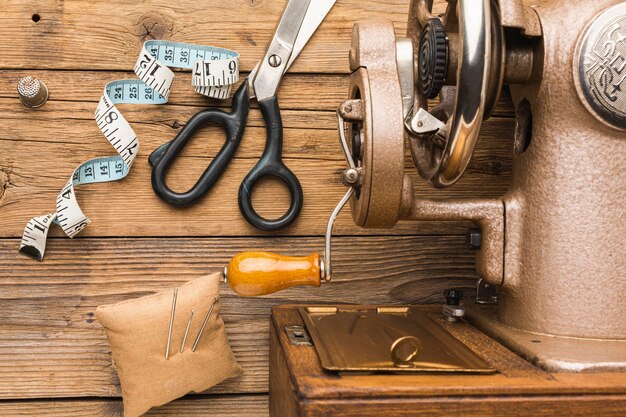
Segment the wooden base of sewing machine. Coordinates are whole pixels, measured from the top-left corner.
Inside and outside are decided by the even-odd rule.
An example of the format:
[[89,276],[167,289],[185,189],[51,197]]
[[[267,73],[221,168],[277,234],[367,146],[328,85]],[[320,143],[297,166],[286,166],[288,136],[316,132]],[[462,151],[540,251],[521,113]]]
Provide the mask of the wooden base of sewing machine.
[[296,306],[281,306],[273,309],[270,330],[270,415],[274,417],[286,417],[305,416],[310,417],[425,416],[447,416],[451,415],[474,416],[498,415],[503,417],[531,415],[535,417],[562,415],[570,417],[579,416],[622,416],[626,411],[626,372],[570,373],[549,373],[529,363],[466,322],[448,323],[441,316],[441,306],[423,306],[425,312],[432,318],[496,369],[497,373],[488,375],[468,374],[404,374],[330,373],[323,370],[314,345],[291,345],[284,326],[304,325]]

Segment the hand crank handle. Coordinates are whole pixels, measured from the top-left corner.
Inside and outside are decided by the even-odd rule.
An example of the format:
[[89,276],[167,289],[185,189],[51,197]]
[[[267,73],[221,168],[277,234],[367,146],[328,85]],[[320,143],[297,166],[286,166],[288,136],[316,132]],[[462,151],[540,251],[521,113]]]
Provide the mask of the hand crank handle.
[[244,252],[234,256],[224,271],[224,277],[234,291],[241,296],[258,296],[272,293],[296,286],[312,286],[319,287],[321,283],[321,276],[323,268],[323,264],[317,252],[305,257],[287,256],[269,252]]
[[311,286],[320,287],[322,280],[329,282],[332,274],[331,261],[331,243],[332,229],[336,218],[343,207],[352,196],[355,188],[350,187],[331,215],[328,221],[325,238],[325,252],[322,258],[317,252],[305,257],[286,256],[268,252],[244,252],[236,255],[224,269],[224,278],[235,292],[243,296],[256,296],[268,294],[296,286]]

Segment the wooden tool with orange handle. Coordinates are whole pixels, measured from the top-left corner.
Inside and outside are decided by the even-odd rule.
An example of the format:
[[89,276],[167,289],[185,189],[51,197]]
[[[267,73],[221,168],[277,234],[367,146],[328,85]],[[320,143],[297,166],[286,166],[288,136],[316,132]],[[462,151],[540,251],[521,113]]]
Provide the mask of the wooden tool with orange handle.
[[320,287],[322,280],[329,282],[331,278],[331,265],[330,260],[332,227],[337,216],[343,207],[353,194],[355,188],[351,186],[331,215],[328,221],[325,238],[325,252],[323,257],[316,253],[304,257],[286,256],[268,252],[245,252],[235,255],[223,272],[224,279],[237,294],[244,296],[258,296],[272,293],[295,286],[311,286]]
[[321,286],[323,263],[318,252],[305,257],[287,256],[269,252],[244,252],[234,256],[224,271],[225,279],[236,293],[243,296],[258,296],[273,293],[294,286]]

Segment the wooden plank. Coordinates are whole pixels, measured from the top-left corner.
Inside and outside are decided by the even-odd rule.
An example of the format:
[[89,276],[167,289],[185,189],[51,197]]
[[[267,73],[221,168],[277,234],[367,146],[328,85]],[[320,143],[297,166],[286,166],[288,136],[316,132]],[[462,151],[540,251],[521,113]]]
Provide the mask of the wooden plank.
[[[84,71],[38,70],[0,70],[0,98],[16,98],[16,84],[19,79],[28,74],[45,82],[49,89],[49,102],[62,101],[97,102],[106,83],[118,79],[134,79],[137,75],[128,71]],[[347,98],[348,86],[348,76],[333,74],[315,74],[317,75],[287,73],[282,80],[278,92],[281,110],[321,110],[334,111],[340,103]],[[230,106],[230,100],[219,100],[209,99],[192,91],[190,73],[177,72],[169,98],[168,104],[206,107],[211,106]],[[513,117],[514,113],[512,102],[507,91],[503,91],[493,116]],[[171,119],[177,119],[180,125],[187,119],[177,115]],[[31,110],[23,113],[38,114],[47,108],[43,107],[35,113]],[[251,107],[258,107],[256,101],[252,100]],[[333,128],[336,124],[336,118],[333,118]]]
[[[58,101],[73,101],[97,103],[106,84],[112,80],[123,79],[137,79],[136,75],[129,71],[74,71],[52,70],[0,70],[0,98],[17,98],[16,86],[19,79],[27,74],[40,79],[45,82],[49,90],[49,102]],[[345,75],[327,74],[318,74],[314,76],[307,74],[297,74],[287,73],[282,80],[278,93],[281,109],[334,110],[346,97],[348,89],[348,79]],[[231,100],[210,99],[194,92],[191,85],[191,72],[177,72],[172,87],[168,100],[168,104],[196,106],[215,106],[220,105],[230,107]],[[252,101],[250,106],[257,107],[256,101]],[[508,106],[502,105],[503,113]],[[91,104],[93,111],[96,104]],[[240,84],[241,79],[234,88]]]
[[[60,3],[54,0],[39,1],[35,4],[16,0],[3,2],[3,23],[0,27],[0,64],[2,68],[77,69],[129,70],[133,67],[143,42],[152,39],[161,39],[218,46],[237,50],[241,55],[241,68],[248,72],[262,58],[287,1],[260,1],[254,0],[236,1],[209,0],[201,3],[191,0],[168,2],[154,0],[138,3],[114,0],[103,3],[81,0]],[[338,1],[291,69],[292,72],[332,73],[349,71],[347,60],[352,27],[355,20],[370,18],[385,18],[394,21],[398,36],[405,34],[409,1],[405,0],[393,0],[387,1],[363,0],[358,2]],[[38,23],[32,20],[33,13],[40,16]]]
[[296,391],[293,380],[290,375],[290,371],[281,347],[275,322],[272,317],[270,324],[270,346],[272,346],[269,352],[269,390],[272,396],[269,402],[270,415],[275,416],[279,415],[282,417],[296,416],[298,411],[300,398],[295,395]]
[[[449,416],[451,410],[466,416],[480,416],[493,415],[484,398],[471,399],[445,398],[441,400],[411,400],[402,402],[398,401],[394,407],[388,401],[361,403],[356,407],[353,401],[331,401],[312,404],[312,411],[335,417],[340,409],[343,416],[350,417],[380,416],[382,412],[375,407],[383,405],[385,416],[395,412],[402,416],[414,415]],[[533,416],[550,417],[557,415],[582,416],[618,416],[623,416],[623,400],[618,396],[564,396],[553,398],[544,396],[534,397],[513,397],[501,399],[498,416],[518,417],[527,415],[532,406]],[[234,409],[238,417],[268,417],[267,395],[217,396],[187,397],[150,411],[145,417],[198,417],[202,416],[223,417],[232,417]],[[79,400],[57,401],[10,401],[0,402],[0,417],[39,417],[43,415],[51,417],[123,417],[121,400]],[[587,414],[586,410],[595,410]],[[507,402],[510,407],[503,407]]]
[[[93,116],[95,107],[93,103],[69,101],[53,101],[34,111],[25,107],[16,99],[0,99],[0,120],[5,124],[19,127],[2,133],[0,140],[10,143],[36,141],[42,143],[60,143],[67,142],[68,146],[84,144],[85,148],[102,153],[112,148],[98,129]],[[285,132],[283,156],[293,158],[316,158],[345,161],[337,135],[337,118],[335,112],[314,110],[295,109],[281,111]],[[173,138],[192,116],[204,108],[199,106],[166,105],[160,106],[138,106],[120,105],[120,110],[136,132],[143,146],[151,149]],[[477,152],[498,153],[512,145],[514,120],[508,118],[495,117],[484,123]],[[259,109],[250,109],[246,131],[251,130],[253,139],[244,136],[237,157],[258,158],[265,144],[265,124]],[[222,144],[225,135],[217,127],[207,126],[208,135],[202,129],[200,135],[214,140],[192,141],[184,148],[194,150],[189,156],[205,156],[201,151],[209,148],[209,154],[215,153]]]
[[[244,221],[238,210],[237,195],[240,183],[262,152],[265,139],[265,129],[258,110],[253,111],[238,153],[212,192],[192,207],[181,209],[167,205],[154,194],[150,184],[151,171],[146,159],[150,152],[174,136],[178,130],[170,125],[173,110],[185,120],[195,111],[193,106],[130,106],[126,113],[142,143],[142,154],[136,162],[129,177],[119,182],[81,186],[77,192],[82,209],[94,221],[80,236],[128,236],[251,235],[259,233]],[[0,99],[0,124],[13,127],[0,130],[0,143],[4,151],[0,156],[0,237],[19,237],[25,223],[30,217],[50,211],[58,193],[75,167],[87,159],[115,153],[92,121],[93,104],[82,102],[52,102],[35,112],[28,111],[15,99]],[[299,177],[304,190],[305,203],[300,217],[293,226],[278,233],[296,235],[323,235],[328,216],[345,191],[338,176],[345,166],[331,111],[284,111],[285,129],[284,161]],[[513,121],[505,118],[495,118],[485,123],[482,137],[465,177],[454,187],[444,190],[432,190],[418,178],[407,151],[406,171],[414,178],[416,196],[444,198],[496,198],[506,191],[510,178]],[[184,190],[193,184],[221,145],[223,134],[215,128],[208,128],[191,141],[172,168],[168,180],[175,190]],[[260,186],[254,200],[255,206],[262,215],[280,216],[288,205],[288,193],[282,184],[269,180]],[[449,226],[408,223],[398,225],[394,232],[405,234],[426,233],[461,233],[467,224],[457,224]],[[336,228],[337,234],[389,233],[385,231],[363,230],[354,225],[347,211],[341,215]],[[320,129],[306,128],[312,119],[320,121]],[[51,235],[60,236],[62,232],[54,227]]]
[[[60,101],[51,101],[34,111],[20,104],[19,100],[0,98],[0,118],[6,123],[25,123],[24,127],[11,134],[4,134],[5,140],[26,139],[25,134],[31,134],[36,137],[41,136],[50,136],[50,132],[56,132],[54,140],[59,141],[70,135],[68,130],[81,133],[87,143],[100,141],[106,145],[106,140],[97,128],[94,118],[96,102]],[[188,106],[168,104],[160,106],[144,105],[119,105],[120,111],[132,126],[141,139],[152,136],[161,143],[173,138],[176,134],[194,114],[206,108],[205,106]],[[284,129],[307,129],[313,131],[337,131],[337,118],[335,112],[303,109],[281,109]],[[252,108],[249,113],[247,127],[266,128],[260,110]],[[215,133],[220,132],[215,137],[215,147],[219,148],[225,135],[215,128]],[[332,153],[337,160],[342,156],[331,149],[324,152],[322,157]],[[37,129],[25,126],[32,123],[47,131],[48,135]],[[140,130],[149,125],[157,129],[152,131]],[[285,137],[285,145],[288,145],[288,137]],[[263,151],[262,145],[256,152]],[[263,139],[264,135],[258,134],[259,138]],[[222,106],[222,110],[231,110]],[[337,143],[337,148],[340,142],[335,138]],[[313,125],[310,120],[316,121]]]
[[[198,417],[202,416],[221,417],[232,417],[235,409],[237,417],[263,417],[268,416],[268,402],[267,395],[211,396],[200,396],[186,397],[150,411],[144,417]],[[121,400],[117,399],[87,400],[73,399],[69,400],[5,401],[0,401],[0,417],[40,417],[44,415],[51,417],[123,417],[123,408]]]
[[524,416],[545,417],[552,417],[558,415],[566,415],[570,417],[594,417],[600,415],[606,417],[621,417],[624,413],[624,395],[564,395],[562,396],[511,396],[479,398],[467,397],[463,398],[451,397],[437,398],[403,399],[390,401],[386,399],[363,400],[356,403],[352,399],[342,400],[317,401],[306,403],[302,415],[309,417],[330,417],[339,415],[343,417],[378,417],[382,415],[389,417],[446,417],[452,415],[458,415],[472,417],[494,416],[503,417],[520,417]]
[[[238,1],[208,0],[200,3],[192,0],[169,2],[154,0],[138,3],[116,0],[100,3],[84,0],[65,2],[46,0],[34,3],[17,0],[3,2],[3,23],[0,27],[0,68],[76,69],[128,70],[133,67],[143,41],[153,39],[164,39],[191,43],[208,44],[237,50],[241,55],[241,67],[243,71],[250,71],[264,54],[287,0],[273,1],[246,0]],[[397,36],[405,36],[409,0],[378,0],[344,1],[339,0],[291,68],[290,72],[335,73],[349,73],[347,58],[354,21],[366,19],[387,19],[394,23]],[[436,13],[444,11],[445,0],[436,0],[435,7]],[[528,3],[541,5],[546,0],[529,0]],[[40,19],[36,23],[33,18],[36,13]]]
[[[54,239],[49,243],[55,254],[38,263],[16,253],[17,239],[0,239],[0,334],[0,398],[70,397],[85,396],[119,396],[118,382],[111,364],[109,346],[94,313],[98,305],[117,302],[173,287],[195,276],[221,270],[233,254],[245,250],[260,249],[291,254],[305,254],[323,249],[322,238],[233,238],[229,239],[206,238],[81,239],[80,250],[70,239]],[[474,254],[465,247],[464,236],[418,237],[387,236],[337,238],[333,240],[333,282],[314,289],[308,287],[296,288],[265,297],[243,298],[235,295],[226,284],[222,284],[222,313],[233,349],[245,372],[243,377],[223,383],[210,391],[217,393],[267,392],[269,314],[272,306],[291,302],[316,303],[358,303],[403,304],[423,302],[440,302],[442,291],[450,286],[474,287]]]

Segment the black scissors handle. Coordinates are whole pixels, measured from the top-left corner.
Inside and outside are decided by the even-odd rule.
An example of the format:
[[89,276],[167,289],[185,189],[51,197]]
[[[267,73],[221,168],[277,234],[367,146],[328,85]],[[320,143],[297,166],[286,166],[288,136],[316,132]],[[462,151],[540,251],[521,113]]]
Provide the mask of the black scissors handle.
[[[266,142],[264,151],[260,159],[244,179],[240,185],[238,200],[241,213],[250,224],[258,229],[265,231],[279,230],[291,224],[298,217],[303,201],[303,192],[300,182],[290,169],[282,162],[282,154],[283,127],[277,98],[275,96],[258,101],[266,126]],[[278,219],[270,220],[261,217],[253,208],[251,198],[253,188],[260,179],[269,176],[277,178],[286,184],[290,193],[290,206],[287,212]]]
[[[154,190],[162,199],[171,204],[179,206],[186,206],[191,204],[207,192],[219,178],[226,168],[240,144],[244,132],[249,109],[249,101],[247,81],[244,81],[234,95],[232,101],[233,105],[230,113],[217,109],[211,109],[200,111],[191,118],[174,139],[158,148],[149,156],[149,162],[152,166],[152,185]],[[172,191],[168,186],[165,180],[165,176],[171,164],[197,129],[209,122],[217,124],[223,127],[226,132],[226,141],[218,153],[192,188],[185,192],[180,193]]]

